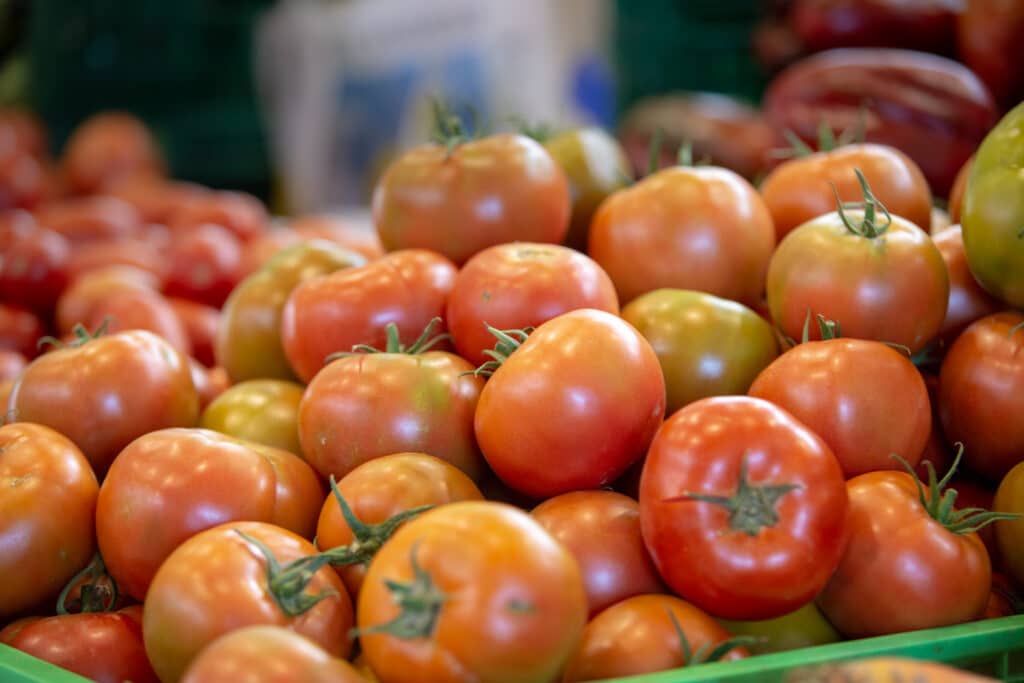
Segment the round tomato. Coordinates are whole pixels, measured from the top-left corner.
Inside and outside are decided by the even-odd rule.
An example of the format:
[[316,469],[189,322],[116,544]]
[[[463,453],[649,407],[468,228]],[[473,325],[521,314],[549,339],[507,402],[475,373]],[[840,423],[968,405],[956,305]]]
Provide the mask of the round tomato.
[[215,366],[214,343],[220,321],[220,311],[215,308],[183,299],[169,298],[168,301],[179,319],[189,340],[192,350],[192,355],[205,366],[210,367]]
[[[475,431],[481,450],[494,472],[510,487],[533,497],[547,497],[575,490],[606,486],[643,456],[665,413],[665,384],[656,353],[636,329],[618,317],[603,311],[583,309],[560,315],[541,325],[493,371],[482,392],[475,416]],[[508,342],[518,343],[506,334]]]
[[287,248],[304,241],[297,233],[290,229],[275,227],[245,244],[242,251],[239,271],[243,278],[247,277],[260,270],[276,255]]
[[961,224],[961,213],[964,193],[966,189],[968,179],[970,175],[974,157],[972,155],[962,166],[957,174],[948,199],[948,213],[951,224]]
[[944,322],[940,330],[940,335],[944,338],[952,341],[972,322],[1000,310],[1003,306],[980,286],[969,269],[965,253],[961,226],[955,226],[933,237],[933,242],[939,250],[946,264],[950,285],[949,298]]
[[857,681],[865,683],[898,683],[902,681],[916,681],[932,683],[993,683],[995,679],[970,673],[948,665],[916,659],[896,657],[867,657],[869,658],[832,664],[824,664],[793,669],[785,675],[788,683],[818,683],[822,681]]
[[70,333],[75,326],[95,318],[94,312],[106,301],[125,291],[137,291],[156,292],[161,282],[151,273],[131,266],[116,265],[85,273],[64,290],[57,302],[55,317],[58,332],[64,335]]
[[753,639],[747,646],[752,654],[764,654],[792,650],[841,641],[841,636],[827,620],[814,603],[809,603],[794,611],[773,619],[758,621],[737,621],[719,620],[729,632],[739,636],[748,636]]
[[536,326],[562,313],[582,308],[592,308],[619,314],[618,301],[614,286],[606,273],[592,259],[564,246],[518,242],[499,245],[483,250],[474,256],[460,269],[447,303],[446,321],[459,354],[475,365],[480,365],[490,359],[483,351],[493,349],[496,338],[487,330],[487,325],[500,329],[522,329]]
[[168,295],[180,297],[218,308],[222,306],[234,288],[242,278],[242,246],[240,241],[231,231],[217,225],[207,224],[174,235],[166,255],[169,265],[164,290]]
[[231,386],[230,381],[225,370],[221,367],[207,368],[193,358],[189,358],[189,362],[194,386],[198,394],[200,411],[204,411],[213,401]]
[[778,356],[778,340],[770,324],[744,305],[701,292],[670,289],[662,289],[645,294],[631,302],[622,310],[622,317],[638,329],[651,345],[657,355],[664,375],[667,393],[667,413],[671,414],[693,401],[712,396],[745,393],[758,373]]
[[201,427],[242,439],[289,451],[297,455],[302,456],[298,435],[298,409],[304,390],[301,385],[282,380],[246,380],[230,387],[211,402],[202,413],[200,420]]
[[5,106],[0,109],[0,148],[11,149],[26,153],[38,158],[44,158],[47,153],[47,137],[45,128],[37,115],[26,109]]
[[46,334],[42,320],[32,312],[17,306],[0,303],[0,349],[16,352],[27,358],[34,358],[38,351],[37,346],[38,340]]
[[69,280],[74,281],[86,273],[114,266],[130,266],[150,273],[161,283],[165,278],[166,264],[164,255],[152,244],[146,241],[131,239],[133,240],[102,240],[75,246],[69,262]]
[[[1007,573],[1024,586],[1024,518],[1012,520],[1004,520],[996,522],[995,527],[996,542],[1000,550],[1002,562]],[[1000,484],[993,502],[993,510],[999,512],[1024,515],[1024,463],[1019,463],[1007,473]]]
[[103,329],[107,334],[131,330],[146,330],[158,335],[183,354],[190,355],[192,351],[190,339],[180,319],[168,301],[158,292],[145,288],[124,287],[99,301],[94,305],[89,314],[82,322],[87,329]]
[[623,304],[647,292],[661,288],[692,289],[738,301],[752,307],[760,303],[764,290],[764,276],[776,241],[771,217],[761,198],[750,183],[735,173],[724,168],[675,166],[660,171],[608,197],[595,212],[589,235],[588,253],[609,273]]
[[37,207],[44,197],[46,190],[46,177],[43,165],[37,158],[25,153],[0,149],[0,211],[18,208],[29,209]]
[[199,194],[182,203],[168,217],[167,222],[173,232],[183,232],[211,224],[227,229],[241,241],[246,242],[259,236],[267,230],[269,220],[265,206],[257,198],[242,192],[224,191],[212,191]]
[[342,217],[328,214],[312,214],[298,217],[289,222],[289,226],[301,240],[325,239],[363,255],[367,260],[371,261],[384,255],[384,250],[376,230],[368,223],[361,225]]
[[142,121],[130,114],[121,112],[102,112],[91,117],[77,127],[64,147],[62,163],[62,169],[65,181],[76,193],[85,194],[94,193],[132,176],[158,176],[163,174],[163,161],[155,139]]
[[129,176],[116,182],[103,190],[106,194],[127,202],[136,208],[144,222],[164,224],[174,212],[184,205],[195,201],[208,191],[203,187],[192,183],[169,180],[161,177],[145,176]]
[[54,231],[37,229],[15,238],[12,244],[0,252],[0,297],[7,301],[45,315],[50,313],[68,282],[68,272],[71,252],[68,241]]
[[969,0],[958,17],[957,30],[957,43],[958,53],[963,62],[983,80],[999,103],[1008,107],[1017,104],[1024,95],[1024,74],[1019,67],[1024,57],[1024,6],[1015,0]]
[[558,674],[580,637],[587,615],[586,597],[579,569],[573,557],[526,513],[501,503],[469,501],[448,504],[427,512],[402,526],[375,556],[368,569],[358,601],[358,630],[365,659],[382,683],[425,681],[444,683],[502,680],[507,683],[549,681]]
[[72,245],[77,246],[102,241],[126,240],[137,237],[142,226],[142,220],[137,210],[126,202],[112,197],[96,196],[71,199],[43,206],[37,213],[37,219],[40,225],[52,230],[65,237]]
[[[15,379],[21,372],[27,364],[26,358],[18,352],[0,348],[0,382],[6,382]],[[0,401],[0,408],[6,410],[6,401]]]
[[841,558],[846,539],[847,493],[838,461],[823,440],[783,410],[762,399],[735,396],[704,399],[682,409],[667,420],[652,443],[641,477],[640,499],[643,536],[662,577],[677,594],[717,617],[739,620],[757,620],[781,616],[809,602],[826,583]]

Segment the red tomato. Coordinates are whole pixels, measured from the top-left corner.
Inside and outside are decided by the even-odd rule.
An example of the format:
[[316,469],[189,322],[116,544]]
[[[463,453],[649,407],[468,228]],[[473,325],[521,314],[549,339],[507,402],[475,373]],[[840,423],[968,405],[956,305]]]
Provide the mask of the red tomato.
[[1002,304],[994,298],[980,286],[970,271],[965,254],[961,226],[955,226],[933,237],[933,241],[940,252],[946,264],[950,283],[949,298],[944,322],[939,332],[943,338],[952,341],[969,325],[978,319],[997,312],[1003,308]]
[[131,266],[120,265],[107,267],[85,273],[76,280],[59,296],[55,316],[58,330],[62,335],[69,333],[75,325],[85,323],[95,317],[94,313],[106,300],[126,291],[136,292],[140,291],[155,292],[161,283],[150,272]]
[[664,581],[678,594],[713,615],[733,620],[758,620],[781,616],[809,602],[827,582],[842,555],[846,539],[847,494],[840,466],[825,442],[785,411],[764,400],[738,396],[703,399],[680,410],[667,420],[652,443],[642,474],[640,492],[641,520],[644,539]]
[[271,258],[285,249],[302,241],[302,237],[292,230],[284,228],[273,228],[245,244],[241,256],[240,273],[246,277],[260,270]]
[[204,410],[218,397],[232,385],[225,369],[220,367],[207,368],[193,358],[188,358],[192,379],[198,395],[200,411]]
[[46,178],[44,168],[38,159],[28,154],[16,152],[6,154],[0,149],[0,210],[16,208],[29,209],[35,208],[43,200],[46,190]]
[[136,240],[117,240],[113,241],[100,241],[74,246],[69,264],[69,277],[73,281],[79,278],[85,273],[113,266],[128,266],[151,273],[158,281],[162,282],[167,268],[165,256],[151,242]]
[[248,241],[260,235],[267,229],[269,220],[266,209],[256,197],[240,192],[218,191],[199,194],[182,203],[168,218],[169,226],[175,231],[189,230],[207,224],[218,225],[230,231],[241,241]]
[[112,197],[102,196],[96,196],[66,200],[43,206],[37,213],[37,219],[40,225],[50,229],[64,236],[74,245],[86,244],[98,241],[123,240],[139,236],[142,225],[142,219],[138,212],[131,204]]
[[0,210],[0,252],[4,252],[19,240],[35,230],[37,225],[33,214],[23,210]]
[[53,231],[40,229],[27,233],[0,253],[0,297],[9,302],[26,307],[43,314],[49,314],[67,284],[70,255],[70,247],[68,241]]
[[29,154],[37,158],[44,158],[47,153],[47,138],[45,129],[37,116],[28,110],[10,107],[2,107],[0,111],[0,151],[16,151]]
[[18,352],[26,358],[33,358],[37,353],[37,341],[46,334],[42,321],[32,312],[12,305],[0,304],[0,349]]
[[[18,352],[4,349],[0,349],[0,382],[6,382],[15,379],[25,367],[27,363],[27,358]],[[6,402],[0,400],[0,409],[6,410]]]
[[164,178],[143,176],[130,176],[106,189],[107,194],[125,201],[134,206],[144,221],[150,223],[165,223],[180,206],[195,201],[208,191],[201,186],[190,183],[168,180]]
[[130,114],[119,112],[103,112],[93,116],[78,126],[66,144],[63,153],[62,168],[65,179],[71,189],[80,194],[88,194],[103,190],[130,176],[158,176],[163,174],[163,162],[156,142],[143,122]]
[[973,154],[963,164],[957,174],[948,199],[948,211],[950,222],[954,224],[960,224],[963,197],[973,164]]
[[378,234],[371,225],[361,226],[352,223],[338,216],[322,214],[316,214],[299,217],[291,221],[289,227],[304,240],[313,239],[326,239],[361,254],[369,261],[379,258],[385,253]]
[[538,327],[494,372],[481,393],[475,417],[475,431],[482,452],[495,473],[510,487],[537,498],[608,485],[644,454],[664,416],[666,396],[664,378],[655,352],[635,328],[616,316],[603,311],[584,309],[557,316]]
[[1024,6],[1016,0],[967,0],[965,10],[960,14],[957,27],[958,51],[960,57],[988,86],[997,100],[1005,107],[1011,107],[1017,104],[1024,95],[1024,75],[1019,67],[1024,59]]
[[909,2],[902,0],[796,0],[790,12],[790,22],[809,50],[815,52],[836,47],[895,47],[947,54],[953,52],[957,16],[963,9],[963,3],[953,0],[916,0]]
[[477,366],[490,359],[483,351],[494,348],[495,338],[487,329],[487,325],[500,329],[522,329],[536,326],[565,312],[582,308],[591,308],[619,314],[618,301],[614,286],[606,273],[590,258],[564,246],[524,243],[509,243],[488,248],[472,257],[460,270],[448,300],[446,320],[459,354]]
[[205,224],[176,235],[172,240],[166,257],[169,262],[169,270],[164,290],[168,295],[187,299],[219,308],[242,278],[242,246],[240,240],[229,230],[217,225]]
[[131,330],[146,330],[158,335],[183,354],[188,355],[192,352],[191,342],[181,321],[167,300],[157,292],[143,288],[135,289],[127,288],[114,292],[94,306],[89,315],[83,322],[87,329],[95,330],[106,324],[105,333],[112,333]]
[[184,299],[169,298],[168,301],[181,322],[191,343],[192,355],[205,366],[210,367],[215,366],[214,349],[214,343],[220,319],[220,311],[216,308]]

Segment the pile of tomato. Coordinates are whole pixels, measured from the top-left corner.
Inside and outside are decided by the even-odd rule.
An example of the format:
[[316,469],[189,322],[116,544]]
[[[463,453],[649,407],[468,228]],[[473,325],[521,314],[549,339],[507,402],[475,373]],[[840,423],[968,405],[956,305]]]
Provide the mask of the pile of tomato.
[[[0,373],[5,419],[0,438],[0,641],[98,681],[565,681],[602,680],[830,642],[951,625],[1016,613],[1024,574],[1024,147],[1024,105],[993,128],[959,176],[945,221],[919,166],[894,147],[823,137],[820,146],[778,164],[758,186],[722,167],[680,161],[634,181],[619,143],[600,129],[570,130],[539,140],[515,132],[473,137],[439,106],[437,141],[399,155],[378,180],[371,210],[376,233],[329,214],[273,220],[257,198],[170,180],[151,132],[128,114],[99,114],[76,130],[60,159],[48,159],[43,128],[24,112],[0,113]],[[885,663],[925,673],[932,664]]]

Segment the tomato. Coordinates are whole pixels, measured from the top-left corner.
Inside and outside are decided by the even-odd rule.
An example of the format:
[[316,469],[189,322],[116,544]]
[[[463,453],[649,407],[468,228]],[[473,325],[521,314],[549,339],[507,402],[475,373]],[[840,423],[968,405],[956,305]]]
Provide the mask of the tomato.
[[815,52],[836,47],[899,47],[910,50],[951,54],[954,48],[957,17],[964,7],[957,0],[917,0],[911,3],[900,0],[796,0],[790,12],[790,22],[808,49]]
[[55,316],[58,331],[62,334],[70,333],[76,324],[83,324],[97,316],[93,313],[107,300],[124,291],[145,291],[154,292],[159,285],[159,281],[152,273],[130,266],[116,265],[85,273],[76,280],[62,293],[57,301]]
[[993,573],[992,589],[983,619],[992,619],[1015,615],[1019,613],[1024,602],[1019,592],[1011,581],[1006,575]]
[[277,254],[289,247],[304,241],[302,237],[292,230],[285,228],[272,228],[263,234],[246,243],[242,251],[239,272],[243,277],[247,277],[258,271]]
[[27,367],[13,388],[9,404],[17,420],[44,424],[67,436],[80,448],[101,479],[116,455],[135,438],[163,427],[192,426],[198,421],[199,406],[187,359],[162,339],[147,331],[128,331],[78,342],[43,355]]
[[160,683],[147,658],[142,639],[142,607],[132,606],[116,612],[102,612],[62,615],[17,622],[0,631],[0,642],[25,652],[33,656],[99,683],[121,683],[128,680],[134,683]]
[[857,681],[861,683],[899,683],[903,681],[918,681],[930,683],[993,683],[995,679],[966,672],[948,665],[916,659],[896,657],[869,657],[864,659],[796,668],[787,673],[785,681],[793,683],[816,683],[820,681]]
[[969,0],[959,17],[957,26],[958,54],[965,64],[969,67],[986,83],[998,102],[1007,107],[1016,105],[1024,94],[1024,76],[1019,67],[1024,57],[1024,6],[1015,0]]
[[21,239],[37,229],[37,224],[33,214],[23,210],[0,210],[0,252],[4,252]]
[[93,519],[98,489],[97,480],[81,451],[65,437],[44,426],[24,422],[0,426],[0,529],[0,572],[5,578],[0,584],[0,621],[54,597],[77,572],[87,565],[95,550]]
[[228,388],[207,406],[200,417],[200,427],[212,430],[238,438],[286,450],[300,456],[302,455],[298,435],[298,410],[304,389],[301,385],[282,380],[246,380]]
[[969,269],[965,252],[961,226],[955,226],[933,237],[933,242],[940,252],[946,264],[950,285],[950,291],[945,318],[939,334],[951,342],[971,323],[981,318],[1001,310],[1003,306],[980,286]]
[[463,500],[483,500],[483,495],[470,478],[460,470],[447,462],[423,453],[396,453],[365,462],[350,472],[337,483],[337,490],[362,526],[357,525],[357,535],[349,524],[335,495],[329,495],[321,508],[316,535],[318,548],[325,550],[345,546],[353,549],[353,563],[336,569],[354,600],[362,585],[370,559],[396,528],[396,524],[426,507],[434,507]]
[[199,398],[199,408],[202,413],[212,402],[231,386],[230,381],[225,370],[219,367],[207,368],[196,360],[190,357],[189,362],[192,379]]
[[487,330],[488,325],[500,329],[520,329],[536,326],[563,313],[580,308],[594,308],[618,315],[619,309],[615,288],[608,276],[594,261],[584,255],[562,246],[519,242],[490,247],[473,256],[459,271],[447,303],[446,321],[460,355],[476,366],[490,359],[483,351],[493,349],[496,338]]
[[176,235],[172,240],[166,257],[170,264],[164,291],[169,295],[184,298],[218,308],[222,306],[229,295],[241,279],[242,255],[241,242],[231,231],[217,225],[205,224]]
[[973,155],[964,162],[959,171],[958,171],[948,198],[948,212],[951,224],[959,224],[961,221],[961,213],[963,197],[973,164]]
[[98,329],[104,325],[106,333],[112,333],[130,330],[146,330],[158,335],[183,354],[191,354],[192,349],[190,340],[181,320],[167,300],[160,294],[147,288],[136,288],[126,287],[118,291],[114,292],[94,305],[86,318],[82,321],[87,329]]
[[[898,216],[878,215],[879,204],[861,176],[866,209],[824,214],[800,226],[782,241],[772,257],[767,276],[767,299],[772,319],[782,332],[790,338],[799,339],[809,315],[821,315],[840,324],[845,336],[900,344],[915,352],[923,348],[938,332],[942,325],[949,296],[949,280],[941,254],[925,231]],[[819,338],[818,332],[811,324],[811,338]]]
[[0,298],[44,315],[48,315],[67,284],[70,255],[70,247],[68,241],[58,234],[49,230],[40,229],[29,232],[16,240],[0,254]]
[[631,169],[624,151],[615,138],[598,126],[562,131],[542,141],[544,147],[565,173],[568,180],[572,204],[569,230],[564,240],[565,244],[580,251],[586,251],[591,220],[600,203],[611,194],[625,186],[631,179]]
[[664,592],[664,588],[641,537],[639,504],[627,496],[612,491],[597,490],[570,492],[553,497],[534,508],[531,514],[551,535],[571,552],[579,564],[587,593],[589,612],[591,618],[605,608],[635,595]]
[[78,126],[64,147],[62,165],[65,180],[74,191],[80,194],[94,193],[132,176],[158,176],[163,174],[163,161],[155,139],[142,121],[128,113],[107,111],[96,114]]
[[[278,254],[261,270],[242,281],[230,295],[224,306],[214,345],[215,359],[218,365],[223,366],[233,382],[259,378],[296,379],[282,345],[281,317],[291,291],[304,281],[344,268],[361,265],[365,262],[360,255],[321,241],[316,241],[295,245]],[[316,334],[320,335],[324,331],[318,327]]]
[[37,207],[44,197],[46,180],[44,168],[38,159],[28,154],[16,152],[6,152],[0,149],[0,210],[15,208],[30,209]]
[[665,385],[655,352],[635,328],[610,313],[585,308],[557,316],[538,327],[495,371],[484,387],[475,416],[475,431],[481,450],[494,472],[513,489],[534,497],[547,497],[575,490],[606,486],[643,456],[665,413]]
[[33,313],[17,306],[0,303],[0,349],[19,353],[27,358],[33,358],[37,353],[37,341],[46,334],[43,322]]
[[695,402],[671,416],[658,432],[647,455],[640,486],[641,521],[644,540],[664,581],[679,595],[713,615],[733,620],[758,620],[781,616],[809,602],[828,580],[841,557],[846,542],[846,491],[840,465],[824,441],[785,411],[762,399],[736,396],[710,398]]
[[129,176],[104,189],[105,194],[118,198],[134,206],[146,223],[165,223],[179,207],[197,200],[208,191],[203,187],[192,183],[169,180],[165,178],[148,176]]
[[[25,367],[27,363],[27,359],[20,352],[4,349],[0,349],[0,382],[6,382],[15,379]],[[6,408],[6,402],[0,401],[0,408]]]
[[220,311],[216,308],[184,299],[168,298],[168,302],[180,321],[189,340],[193,356],[208,368],[215,365],[214,348],[214,342],[220,322]]
[[[995,525],[995,533],[997,544],[1001,552],[1001,558],[1007,572],[1017,581],[1024,584],[1024,519],[998,521]],[[993,510],[1006,513],[1024,514],[1024,463],[1019,463],[1006,474],[1000,484],[993,502]]]
[[703,291],[752,306],[756,306],[763,296],[764,278],[775,240],[771,217],[754,186],[733,172],[715,167],[689,167],[677,166],[662,170],[612,195],[601,204],[593,218],[589,239],[588,253],[609,273],[623,304],[649,291],[668,287]]
[[835,211],[836,203],[834,188],[844,202],[858,201],[863,197],[854,168],[862,172],[876,196],[893,215],[907,220],[928,232],[931,226],[932,198],[927,182],[919,167],[904,153],[893,147],[875,144],[854,144],[793,159],[781,164],[766,177],[759,190],[770,213],[780,240],[801,225],[821,215]]
[[704,397],[745,393],[753,380],[778,354],[778,342],[771,325],[753,311],[741,304],[701,292],[670,289],[662,289],[645,294],[633,301],[622,310],[623,319],[635,326],[651,345],[658,357],[664,375],[667,392],[667,413],[671,414],[683,406]]
[[221,683],[241,677],[248,683],[367,683],[354,667],[344,660],[332,656],[306,638],[280,626],[250,626],[230,632],[214,641],[201,651],[184,673],[181,683]]
[[44,158],[47,153],[47,138],[45,128],[37,116],[29,110],[5,106],[0,109],[0,150],[14,150],[31,155],[37,158]]
[[439,683],[501,680],[510,683],[554,680],[581,636],[587,613],[586,598],[580,572],[572,555],[525,513],[502,503],[467,501],[448,504],[429,511],[402,526],[378,552],[369,566],[358,601],[358,627],[365,660],[382,683],[429,681]]
[[202,193],[179,205],[167,219],[170,228],[175,232],[187,231],[208,224],[213,224],[229,230],[240,240],[245,242],[255,238],[264,233],[268,226],[269,220],[265,206],[257,198],[242,192],[224,191],[212,191]]
[[420,334],[432,319],[443,315],[446,301],[455,281],[456,267],[440,254],[424,250],[414,249],[396,252],[362,266],[307,280],[294,287],[282,312],[280,334],[284,351],[290,365],[301,380],[308,383],[325,364],[329,354],[350,351],[357,343],[380,347],[386,342],[385,329],[390,322],[397,325],[402,339],[411,339]]
[[348,632],[353,625],[352,604],[339,578],[329,566],[306,572],[292,563],[316,554],[315,546],[290,531],[262,522],[238,522],[224,524],[197,534],[178,546],[160,567],[146,596],[143,629],[146,651],[155,670],[163,683],[177,682],[204,648],[222,635],[249,625],[281,625],[313,641],[332,656],[347,658],[352,645]]
[[752,654],[762,654],[792,650],[841,641],[841,636],[825,618],[813,602],[783,616],[761,621],[737,621],[719,620],[728,632],[741,636],[751,636],[754,640],[746,645]]
[[123,240],[138,236],[142,225],[142,220],[137,210],[128,203],[112,197],[100,196],[70,199],[46,205],[37,210],[37,219],[40,225],[59,233],[75,246],[100,241]]
[[289,222],[289,226],[302,240],[317,239],[325,239],[363,255],[367,260],[371,261],[384,255],[384,249],[376,230],[370,225],[360,225],[340,216],[325,214],[312,214],[298,217]]
[[105,240],[76,245],[72,252],[68,268],[70,281],[74,281],[86,273],[114,266],[126,266],[149,272],[160,282],[165,279],[166,263],[163,253],[148,241],[134,240]]
[[458,144],[453,148],[435,144],[421,146],[404,153],[387,168],[375,187],[372,204],[373,220],[385,250],[431,249],[460,265],[476,253],[496,244],[517,241],[560,243],[566,236],[569,225],[571,202],[567,177],[552,157],[539,143],[523,135],[499,134]]
[[1018,417],[1024,413],[1024,329],[1013,330],[1024,322],[1024,315],[1013,311],[988,316],[974,323],[964,331],[948,351],[941,368],[939,388],[939,408],[946,436],[952,442],[962,442],[965,447],[965,463],[974,471],[996,482],[1024,458],[1024,423]]
[[[948,485],[958,492],[956,503],[958,508],[980,508],[984,510],[993,510],[995,492],[994,488],[990,488],[987,484],[966,476],[955,476]],[[993,568],[1001,567],[1002,556],[995,536],[996,524],[980,528],[977,533],[988,553]],[[948,471],[957,454],[953,453],[947,462],[945,468],[939,469],[936,465],[936,472],[943,472]],[[926,468],[922,480],[929,476]],[[920,474],[915,472],[921,478]]]

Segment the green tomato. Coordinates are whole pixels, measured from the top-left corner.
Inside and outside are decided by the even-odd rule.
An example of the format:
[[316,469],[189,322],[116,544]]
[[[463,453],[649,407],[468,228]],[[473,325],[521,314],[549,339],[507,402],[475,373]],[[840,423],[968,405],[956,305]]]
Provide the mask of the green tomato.
[[758,621],[740,621],[718,620],[733,636],[752,636],[758,639],[753,643],[746,646],[753,655],[791,650],[841,641],[841,636],[822,614],[814,603],[810,603],[790,613],[773,619]]
[[293,382],[278,380],[252,380],[239,383],[227,389],[209,404],[202,414],[200,420],[200,427],[213,430],[234,437],[286,450],[301,456],[298,433],[298,407],[304,393],[303,387]]

